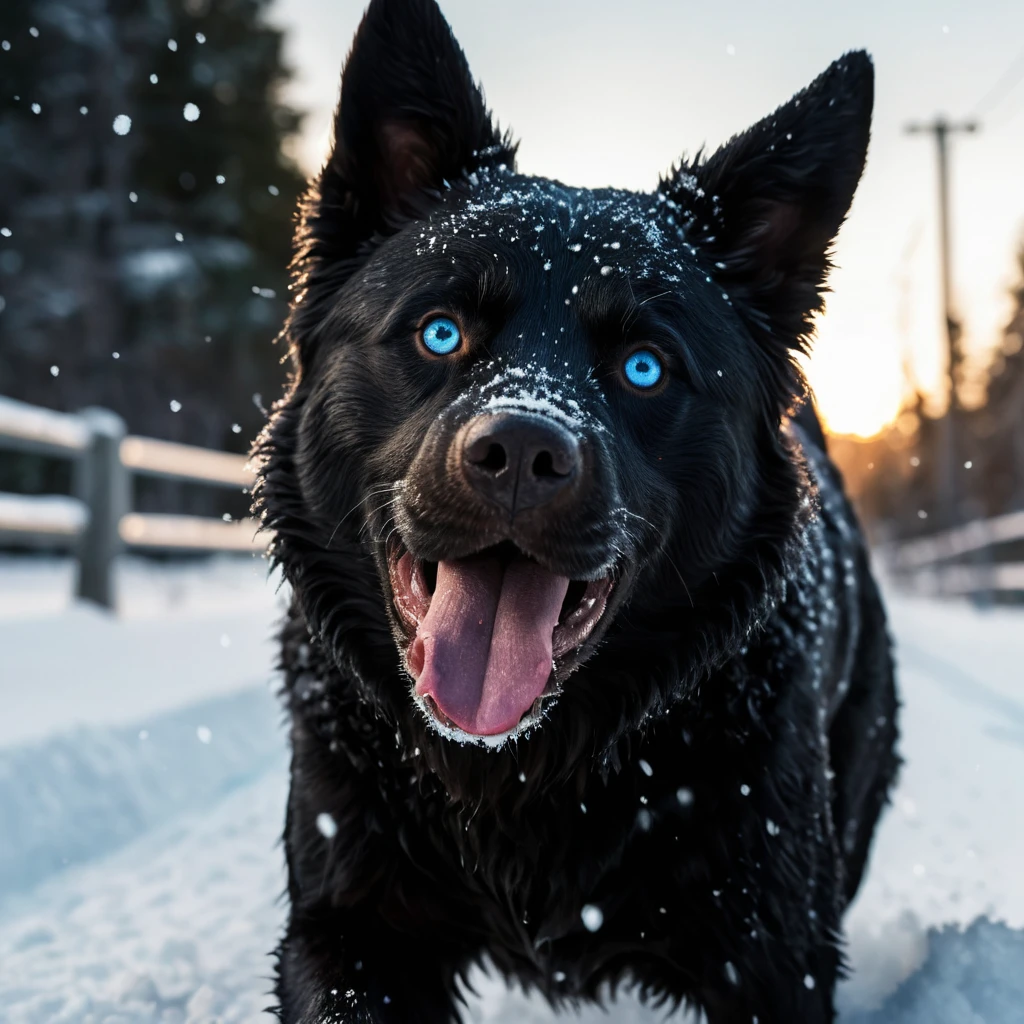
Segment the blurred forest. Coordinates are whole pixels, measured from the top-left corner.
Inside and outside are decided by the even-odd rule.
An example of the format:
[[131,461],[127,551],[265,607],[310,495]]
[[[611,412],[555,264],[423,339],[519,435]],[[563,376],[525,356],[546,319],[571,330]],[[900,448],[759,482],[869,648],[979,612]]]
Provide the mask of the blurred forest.
[[[280,87],[289,75],[282,62],[282,34],[263,20],[269,0],[1,0],[0,16],[0,394],[68,412],[96,404],[121,413],[131,432],[243,452],[264,420],[260,408],[278,395],[283,378],[282,350],[271,345],[285,314],[292,211],[304,177],[284,152],[301,118],[280,101]],[[52,489],[57,468],[27,457],[0,456],[0,491]],[[181,486],[164,485],[160,497],[163,512],[187,505]]]
[[893,423],[874,438],[832,437],[831,452],[843,471],[848,488],[876,539],[898,539],[932,532],[941,527],[1024,509],[1024,244],[1018,255],[1018,281],[1012,292],[1013,310],[986,371],[980,404],[958,408],[952,424],[955,450],[955,508],[944,511],[935,496],[940,492],[939,474],[943,456],[943,419],[928,415],[923,394],[915,391]]

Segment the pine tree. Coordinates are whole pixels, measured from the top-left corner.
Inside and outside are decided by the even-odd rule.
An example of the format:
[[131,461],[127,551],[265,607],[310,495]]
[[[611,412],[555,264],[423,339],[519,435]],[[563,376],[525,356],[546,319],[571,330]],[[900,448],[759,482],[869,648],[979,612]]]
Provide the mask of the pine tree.
[[979,472],[986,512],[990,515],[1024,508],[1024,245],[1018,256],[1020,278],[1012,293],[1014,307],[1003,334],[1002,343],[990,367],[985,404],[974,416],[973,429],[978,440]]
[[304,182],[284,151],[300,120],[279,98],[288,73],[282,63],[282,34],[264,21],[269,0],[9,0],[0,7],[0,225],[0,393],[49,407],[69,409],[102,404],[124,415],[131,431],[242,451],[262,421],[253,394],[273,395],[280,389],[282,353],[270,345],[283,318],[292,208]]

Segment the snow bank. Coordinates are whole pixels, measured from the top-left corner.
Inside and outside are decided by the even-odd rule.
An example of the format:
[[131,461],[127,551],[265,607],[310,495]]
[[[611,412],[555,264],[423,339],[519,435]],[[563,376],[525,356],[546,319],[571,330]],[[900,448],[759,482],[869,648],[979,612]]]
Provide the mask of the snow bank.
[[126,558],[120,563],[117,582],[119,601],[116,615],[73,601],[74,566],[69,560],[0,557],[0,724],[0,747],[38,740],[82,726],[126,725],[197,702],[271,683],[277,650],[273,635],[284,608],[285,593],[278,594],[262,560],[236,557],[172,564]]
[[927,960],[875,1013],[845,1015],[840,1024],[1018,1024],[1024,1017],[1024,931],[979,918],[964,930],[951,926],[929,932],[926,940]]
[[268,955],[276,943],[283,914],[284,862],[277,841],[283,825],[287,773],[276,769],[224,798],[213,808],[177,814],[117,852],[89,864],[71,868],[39,886],[21,906],[0,913],[0,1019],[9,1024],[273,1024],[273,1019],[261,1012],[270,1002],[272,964]]
[[286,769],[284,737],[278,703],[266,689],[256,689],[202,703],[147,720],[144,726],[106,729],[81,729],[38,743],[0,750],[0,903],[62,869],[116,849],[184,810],[208,805],[275,766],[284,777]]

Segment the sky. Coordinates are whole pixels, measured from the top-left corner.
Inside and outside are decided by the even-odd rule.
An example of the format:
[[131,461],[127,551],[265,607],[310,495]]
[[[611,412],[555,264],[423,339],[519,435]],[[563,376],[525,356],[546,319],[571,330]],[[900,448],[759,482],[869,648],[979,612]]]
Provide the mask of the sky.
[[[441,4],[499,121],[521,139],[519,169],[576,184],[650,190],[673,161],[703,145],[715,147],[777,107],[848,49],[867,48],[877,64],[875,120],[867,170],[836,248],[837,271],[808,372],[824,417],[834,431],[870,435],[894,417],[910,380],[926,392],[936,412],[945,402],[945,353],[940,300],[935,145],[930,136],[906,135],[905,125],[943,113],[954,119],[978,116],[980,131],[956,138],[952,151],[952,226],[955,296],[964,323],[969,365],[980,371],[1010,312],[1008,292],[1019,273],[1015,255],[1024,237],[1024,4],[1017,0],[775,0],[716,0],[442,0]],[[325,159],[341,66],[366,3],[362,0],[277,0],[270,19],[288,30],[287,58],[297,74],[287,90],[290,101],[308,113],[296,155],[311,174]]]

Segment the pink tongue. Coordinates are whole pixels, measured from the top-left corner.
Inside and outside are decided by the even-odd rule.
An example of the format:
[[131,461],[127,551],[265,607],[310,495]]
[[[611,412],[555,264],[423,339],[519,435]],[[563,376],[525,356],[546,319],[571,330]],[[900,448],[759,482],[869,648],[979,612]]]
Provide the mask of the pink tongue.
[[439,709],[463,731],[477,735],[493,735],[512,730],[544,690],[552,670],[552,634],[570,581],[522,558],[503,567],[498,558],[475,558],[438,563],[437,583],[430,605],[408,652],[408,665],[416,680],[415,693],[433,698]]

